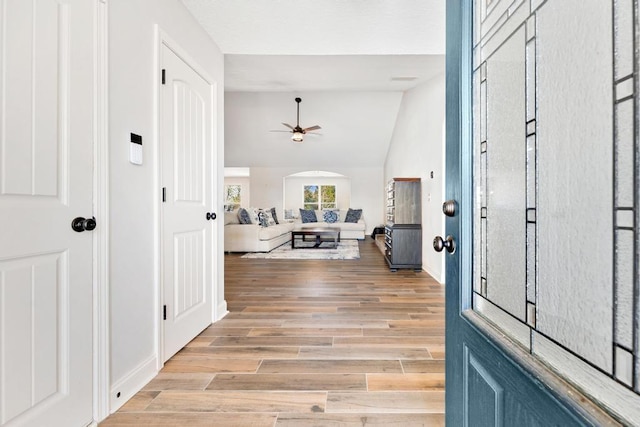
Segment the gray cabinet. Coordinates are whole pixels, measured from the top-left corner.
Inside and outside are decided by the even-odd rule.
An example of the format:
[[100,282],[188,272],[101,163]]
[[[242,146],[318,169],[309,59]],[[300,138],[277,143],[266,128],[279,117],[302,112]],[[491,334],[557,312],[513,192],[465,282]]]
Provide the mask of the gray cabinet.
[[387,223],[385,227],[385,258],[391,270],[395,271],[402,268],[413,269],[420,272],[422,268],[421,191],[421,183],[419,178],[394,178],[387,184],[387,201],[386,205],[387,213]]

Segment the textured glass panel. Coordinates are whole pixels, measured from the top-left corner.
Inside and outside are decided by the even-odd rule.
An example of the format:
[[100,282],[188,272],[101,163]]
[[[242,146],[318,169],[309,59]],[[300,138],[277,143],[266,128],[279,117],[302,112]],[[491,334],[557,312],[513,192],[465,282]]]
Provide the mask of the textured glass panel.
[[534,303],[536,302],[536,224],[529,223],[527,226],[527,301]]
[[615,353],[616,363],[615,376],[617,379],[630,386],[633,384],[633,354],[619,347],[615,347]]
[[535,328],[536,320],[536,313],[535,304],[531,303],[527,303],[527,324],[533,328]]
[[536,208],[536,136],[532,135],[527,138],[526,154],[527,184],[527,202],[526,206],[529,208]]
[[527,41],[529,41],[534,38],[536,34],[535,19],[535,15],[532,15],[527,21],[526,25],[527,37]]
[[480,179],[481,183],[481,206],[486,208],[487,204],[487,154],[485,153],[481,155],[481,159],[480,163],[481,171]]
[[616,101],[632,95],[633,95],[634,88],[633,90],[634,78],[629,78],[617,84],[616,85]]
[[492,3],[490,8],[488,8],[486,17],[482,24],[481,33],[483,37],[489,33],[489,31],[494,31],[495,29],[491,28],[495,25],[501,25],[504,21],[506,17],[505,14],[509,6],[512,2],[512,0],[494,0]]
[[627,227],[632,228],[634,227],[633,216],[633,210],[618,210],[616,213],[616,227]]
[[[612,361],[613,259],[613,229],[612,206],[613,202],[612,149],[613,122],[612,117],[612,63],[601,58],[611,57],[611,2],[596,0],[569,0],[565,1],[548,1],[537,11],[537,79],[538,101],[537,121],[538,179],[537,221],[538,229],[538,270],[537,329],[607,372],[611,372]],[[576,40],[589,48],[576,50]],[[579,19],[580,25],[566,25]]]
[[614,12],[614,18],[615,24],[614,28],[615,34],[615,76],[616,80],[626,76],[633,72],[633,14],[633,0],[615,0],[616,6]]
[[[474,220],[473,228],[477,231],[473,233],[474,244],[473,242],[473,280],[475,292],[480,292],[480,265],[481,261],[480,252],[481,239],[480,226],[480,217],[481,199],[483,191],[480,178],[474,181],[474,212],[473,216]],[[479,177],[481,172],[480,163],[480,125],[478,120],[473,120],[473,172],[475,177]],[[473,75],[473,117],[479,117],[480,113],[480,72],[478,68]]]
[[634,144],[633,121],[633,100],[628,100],[616,105],[616,160],[615,164],[616,174],[616,207],[632,207],[634,202]]
[[482,218],[481,223],[481,233],[482,237],[481,246],[481,276],[485,278],[487,277],[487,220]]
[[615,234],[616,236],[615,259],[615,283],[616,287],[615,306],[615,342],[628,348],[633,348],[633,304],[634,246],[634,232],[629,230],[617,230]]
[[486,82],[483,82],[480,87],[480,141],[487,141],[487,131],[486,133],[487,125],[487,95],[486,97],[487,86]]
[[535,63],[536,59],[535,46],[535,39],[534,41],[528,42],[526,46],[526,97],[527,113],[526,117],[528,122],[536,118],[536,114],[535,107],[536,109],[535,72]]
[[526,231],[525,227],[526,187],[526,152],[525,127],[525,101],[522,95],[525,89],[525,30],[522,26],[488,61],[487,116],[488,157],[487,174],[488,239],[487,262],[490,267],[487,272],[488,288],[488,299],[524,322],[526,321]]
[[529,12],[525,2],[521,1],[516,3],[516,9],[512,11],[509,17],[504,16],[496,23],[495,27],[490,30],[484,38],[481,44],[481,60],[485,61],[499,49],[501,49],[503,44],[517,32],[524,28],[524,24],[529,16]]

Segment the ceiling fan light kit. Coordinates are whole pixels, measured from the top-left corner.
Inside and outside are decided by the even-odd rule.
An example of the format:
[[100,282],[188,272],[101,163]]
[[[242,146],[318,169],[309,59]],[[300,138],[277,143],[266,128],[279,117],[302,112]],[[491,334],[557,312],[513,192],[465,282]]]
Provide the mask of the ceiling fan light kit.
[[302,143],[303,141],[303,133],[299,132],[294,132],[292,138],[291,138],[293,142],[298,143]]
[[304,135],[309,131],[319,130],[321,127],[317,125],[305,128],[300,127],[299,123],[300,111],[299,113],[301,98],[298,97],[294,99],[297,104],[297,119],[295,127],[290,125],[286,123],[281,123],[285,126],[291,130],[287,132],[290,132],[293,134],[291,139],[295,143],[302,143],[304,139]]

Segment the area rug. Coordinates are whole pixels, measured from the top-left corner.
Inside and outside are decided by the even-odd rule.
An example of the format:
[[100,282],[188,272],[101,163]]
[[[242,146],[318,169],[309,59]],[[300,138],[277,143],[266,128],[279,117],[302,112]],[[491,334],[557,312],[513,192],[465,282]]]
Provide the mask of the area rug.
[[[242,256],[242,258],[261,259],[316,259],[339,260],[360,259],[358,240],[347,240],[339,242],[337,249],[332,247],[334,242],[323,242],[320,248],[312,249],[301,248],[292,249],[290,241],[266,253],[248,253]],[[313,241],[305,242],[296,241],[296,247],[306,244],[310,246],[314,245]]]

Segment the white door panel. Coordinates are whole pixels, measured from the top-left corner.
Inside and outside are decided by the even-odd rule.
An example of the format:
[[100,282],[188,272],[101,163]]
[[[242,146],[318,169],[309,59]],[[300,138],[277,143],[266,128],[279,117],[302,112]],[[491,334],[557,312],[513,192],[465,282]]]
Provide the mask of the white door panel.
[[94,2],[85,0],[0,0],[0,103],[0,282],[0,426],[81,426],[92,422],[92,232],[73,232],[70,225],[73,217],[92,217],[93,175],[93,81]]
[[211,85],[170,49],[163,45],[162,58],[166,81],[162,91],[162,186],[166,188],[165,199],[162,205],[163,227],[163,281],[166,316],[164,323],[164,360],[168,359],[211,323],[212,307],[211,295],[212,277],[212,223],[205,217],[212,204],[212,142],[212,98]]

